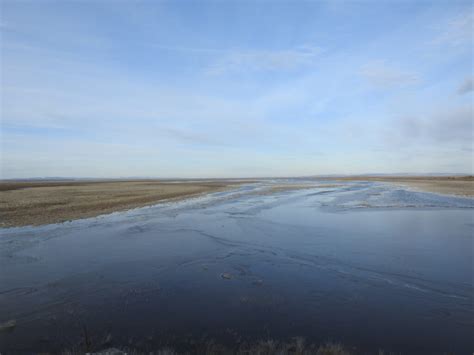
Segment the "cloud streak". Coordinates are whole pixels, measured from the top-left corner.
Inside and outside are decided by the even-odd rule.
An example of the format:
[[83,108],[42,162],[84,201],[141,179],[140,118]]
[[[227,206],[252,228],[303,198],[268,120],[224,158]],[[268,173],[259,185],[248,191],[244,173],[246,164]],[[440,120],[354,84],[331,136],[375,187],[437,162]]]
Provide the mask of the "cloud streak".
[[472,77],[468,77],[461,83],[457,90],[457,92],[459,95],[463,95],[467,93],[472,92],[474,89],[474,78]]
[[446,45],[452,47],[458,47],[467,44],[472,45],[474,41],[473,29],[474,27],[474,16],[472,8],[468,8],[466,12],[458,14],[450,18],[439,27],[439,32],[435,39],[431,42],[436,45]]
[[403,71],[395,67],[391,66],[384,61],[379,60],[370,62],[361,67],[360,73],[372,86],[379,88],[388,88],[415,84],[420,81],[418,75],[409,72]]
[[237,50],[231,51],[220,58],[208,69],[208,73],[216,75],[227,73],[234,73],[258,71],[290,70],[308,66],[314,63],[318,57],[324,51],[319,47],[311,45],[303,45],[293,49],[281,50]]
[[443,110],[438,110],[427,115],[419,116],[406,117],[397,121],[393,131],[398,132],[399,139],[407,143],[425,144],[430,143],[443,144],[448,143],[462,145],[468,144],[473,142],[473,127],[472,108],[468,106],[462,106]]

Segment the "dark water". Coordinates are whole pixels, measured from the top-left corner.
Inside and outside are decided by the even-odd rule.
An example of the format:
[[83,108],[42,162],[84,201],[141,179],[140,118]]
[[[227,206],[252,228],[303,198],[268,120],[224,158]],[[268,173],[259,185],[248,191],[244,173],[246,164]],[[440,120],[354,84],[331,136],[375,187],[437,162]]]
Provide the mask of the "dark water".
[[283,341],[298,335],[313,343],[337,341],[364,352],[376,352],[379,348],[411,354],[453,352],[457,354],[471,354],[474,350],[473,264],[474,200],[414,192],[375,183],[348,183],[338,187],[324,187],[262,195],[255,193],[273,182],[242,187],[234,192],[219,193],[188,201],[160,205],[92,219],[42,227],[2,229],[0,239],[0,321],[17,320],[15,331],[0,333],[0,352],[56,351],[80,346],[87,338],[94,348],[130,346],[145,351],[167,345],[188,350],[193,343],[213,340],[230,346],[238,342],[270,338]]

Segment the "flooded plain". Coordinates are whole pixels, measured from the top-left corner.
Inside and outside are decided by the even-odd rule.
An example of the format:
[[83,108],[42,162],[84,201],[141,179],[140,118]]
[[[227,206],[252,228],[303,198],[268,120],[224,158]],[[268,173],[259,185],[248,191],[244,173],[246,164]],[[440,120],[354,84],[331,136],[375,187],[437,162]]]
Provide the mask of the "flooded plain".
[[77,349],[130,348],[147,351],[167,346],[184,351],[196,351],[201,343],[213,342],[232,347],[239,343],[270,339],[281,342],[301,336],[308,343],[341,342],[357,352],[374,353],[381,349],[409,354],[471,354],[474,349],[473,265],[474,199],[412,191],[392,185],[372,182],[333,183],[298,180],[297,184],[308,184],[307,188],[270,190],[274,186],[296,183],[291,180],[268,180],[196,198],[55,225],[0,229],[0,323],[14,325],[0,332],[0,353],[9,353]]

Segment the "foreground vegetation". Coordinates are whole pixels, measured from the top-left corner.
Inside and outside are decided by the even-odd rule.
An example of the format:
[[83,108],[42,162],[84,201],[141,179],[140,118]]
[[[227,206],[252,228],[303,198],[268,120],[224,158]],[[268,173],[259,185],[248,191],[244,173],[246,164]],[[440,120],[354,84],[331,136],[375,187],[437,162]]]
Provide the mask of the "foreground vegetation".
[[[143,352],[132,349],[127,349],[109,348],[101,351],[88,353],[86,354],[105,355],[136,355],[140,354],[167,355],[194,354],[219,355],[274,355],[272,354],[283,355],[289,354],[296,355],[354,355],[363,353],[349,350],[339,343],[329,343],[317,346],[313,344],[306,345],[303,338],[295,338],[293,342],[282,343],[271,340],[261,341],[254,344],[246,344],[241,346],[237,349],[231,349],[227,347],[210,342],[203,345],[201,348],[190,351],[179,352],[169,347],[165,347],[154,351],[149,351]],[[74,355],[83,354],[84,351],[65,351],[62,355]],[[380,355],[394,355],[397,353],[385,352],[380,350],[375,354]]]
[[362,354],[387,355],[397,355],[402,354],[397,352],[387,352],[383,350],[375,350],[368,352],[362,351],[354,347],[349,347],[337,342],[329,342],[322,344],[307,343],[303,337],[295,337],[290,340],[281,342],[271,339],[252,342],[243,342],[233,347],[217,343],[213,340],[193,343],[187,350],[178,350],[169,346],[163,346],[156,350],[152,349],[140,350],[128,347],[106,347],[98,351],[89,339],[85,339],[77,349],[63,351],[61,355],[77,355],[81,354],[102,355],[136,355],[140,354],[157,355],[179,355],[183,354],[224,355],[284,355],[288,354],[295,355],[358,355]]

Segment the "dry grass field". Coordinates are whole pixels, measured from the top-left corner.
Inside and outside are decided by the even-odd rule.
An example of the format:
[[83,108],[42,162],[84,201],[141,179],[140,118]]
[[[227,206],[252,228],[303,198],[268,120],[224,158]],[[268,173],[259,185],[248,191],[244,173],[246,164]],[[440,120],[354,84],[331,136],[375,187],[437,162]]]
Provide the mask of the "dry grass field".
[[474,176],[399,176],[352,176],[348,177],[333,178],[334,180],[345,181],[373,181],[386,182],[405,186],[423,191],[445,194],[463,196],[474,196]]
[[164,200],[183,198],[224,189],[237,183],[228,181],[186,181],[182,182],[147,180],[139,181],[75,181],[17,182],[0,182],[0,226],[4,227],[47,224],[62,222],[74,219],[85,218],[154,204]]

